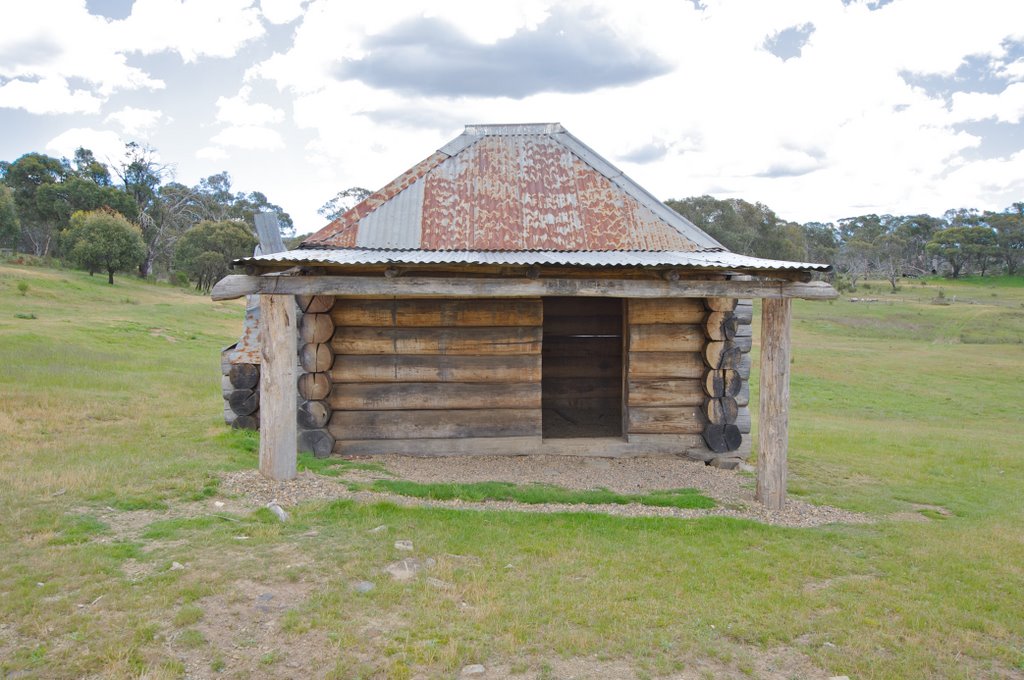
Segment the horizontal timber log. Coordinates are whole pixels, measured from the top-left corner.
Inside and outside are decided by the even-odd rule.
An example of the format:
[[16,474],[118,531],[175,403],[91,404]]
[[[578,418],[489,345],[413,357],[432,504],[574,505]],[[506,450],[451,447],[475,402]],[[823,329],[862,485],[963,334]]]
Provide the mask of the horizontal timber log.
[[629,352],[628,376],[630,379],[641,378],[702,378],[706,369],[704,360],[701,354],[697,352]]
[[258,364],[231,364],[228,372],[228,376],[232,385],[238,389],[252,389],[256,387],[259,381],[260,371]]
[[334,300],[333,296],[324,296],[300,295],[295,297],[299,308],[304,313],[314,314],[330,312],[334,304]]
[[738,405],[733,397],[710,398],[703,404],[703,411],[709,423],[716,424],[731,424],[736,421],[738,413]]
[[629,348],[633,351],[700,351],[705,344],[704,329],[698,324],[650,324],[641,325],[631,324],[629,328]]
[[692,280],[664,281],[660,280],[481,278],[333,276],[229,275],[220,280],[214,287],[212,294],[214,300],[234,299],[248,294],[427,297],[510,297],[569,296],[635,298],[704,298],[710,296],[722,297],[832,299],[839,294],[826,282],[812,281],[807,283],[783,281]]
[[360,411],[334,411],[330,421],[329,430],[336,439],[386,439],[532,436],[539,436],[541,432],[541,413],[539,409],[482,409],[478,410]]
[[334,324],[329,314],[324,313],[318,314],[313,314],[307,313],[302,316],[299,325],[299,338],[302,343],[309,344],[319,344],[329,342],[334,332]]
[[492,408],[497,409],[522,408],[541,408],[541,387],[539,383],[468,383],[414,382],[410,383],[346,383],[334,385],[329,400],[330,407],[335,410],[400,410]]
[[726,396],[731,397],[735,397],[741,389],[744,382],[740,376],[738,371],[730,369],[711,369],[705,374],[703,384],[706,395],[712,398],[720,398]]
[[630,434],[700,434],[707,423],[700,407],[690,407],[632,407],[628,409],[628,422],[627,429]]
[[334,360],[334,354],[329,344],[325,343],[319,344],[305,344],[300,347],[300,364],[306,372],[325,372],[330,370]]
[[735,396],[736,402],[739,407],[749,406],[750,396],[749,380],[743,380],[740,390]]
[[746,381],[750,378],[752,363],[751,353],[741,354],[739,366],[735,369],[743,380]]
[[330,407],[325,401],[310,401],[308,400],[301,403],[298,408],[297,417],[298,424],[305,429],[321,429],[325,427],[329,421],[332,412]]
[[738,303],[734,313],[740,326],[751,324],[753,319],[753,302],[749,300],[742,300]]
[[307,373],[300,375],[297,386],[298,393],[303,399],[316,401],[325,399],[331,391],[331,381],[328,373]]
[[541,352],[542,328],[535,327],[463,328],[381,328],[337,327],[330,345],[336,354],[354,355],[359,354],[373,355],[386,354],[412,355],[427,354],[480,355],[535,354]]
[[732,312],[710,312],[707,317],[704,324],[705,331],[708,339],[716,341],[732,340],[737,334],[738,322],[735,316]]
[[495,299],[473,300],[399,299],[352,300],[346,299],[338,302],[330,313],[337,326],[393,327],[502,326],[536,326],[542,324],[541,300],[509,300]]
[[709,341],[704,347],[703,355],[708,366],[712,369],[737,369],[741,360],[742,354],[738,346],[732,341]]
[[228,402],[233,412],[239,415],[249,415],[258,410],[260,402],[260,391],[249,389],[237,389],[228,394]]
[[312,452],[316,458],[325,458],[331,455],[334,447],[335,439],[327,430],[321,429],[313,429],[311,430],[303,430],[299,432],[297,440],[297,449],[301,452]]
[[550,359],[557,361],[564,357],[581,357],[590,359],[596,362],[602,357],[616,357],[616,362],[621,355],[622,342],[620,337],[583,337],[575,338],[554,336],[556,337],[545,337],[543,343],[543,353],[546,362]]
[[550,297],[543,300],[543,308],[545,316],[580,317],[588,317],[604,315],[619,315],[622,311],[622,303],[614,300],[595,298],[582,299],[568,298],[554,298]]
[[741,433],[747,436],[750,432],[752,423],[751,418],[751,413],[749,407],[740,407],[738,410],[738,414],[735,423]]
[[699,379],[630,379],[627,384],[628,392],[628,402],[629,407],[640,406],[699,406],[703,403],[705,396]]
[[710,450],[716,453],[724,453],[738,449],[742,442],[742,436],[737,426],[730,424],[708,424],[702,434],[704,440]]
[[747,335],[745,336],[737,336],[732,341],[741,353],[749,353],[752,348],[752,335]]
[[736,309],[738,301],[733,297],[718,297],[710,296],[705,299],[705,304],[708,309],[714,312],[731,312]]
[[655,300],[637,299],[629,300],[627,313],[630,324],[655,324],[664,323],[691,324],[702,323],[707,313],[701,299],[678,298],[677,299],[661,299]]
[[388,382],[524,382],[541,380],[541,354],[528,355],[461,356],[431,355],[361,355],[357,356],[337,355],[330,376],[333,383]]

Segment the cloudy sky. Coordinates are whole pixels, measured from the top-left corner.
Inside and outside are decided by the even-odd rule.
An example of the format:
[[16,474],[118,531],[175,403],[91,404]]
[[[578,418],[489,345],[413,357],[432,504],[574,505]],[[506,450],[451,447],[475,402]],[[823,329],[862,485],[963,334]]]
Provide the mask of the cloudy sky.
[[558,122],[662,199],[708,194],[764,202],[786,219],[827,221],[865,213],[940,213],[951,207],[1003,208],[1024,198],[1024,6],[1019,0],[559,0],[454,1],[246,0],[36,0],[6,3],[0,30],[0,159],[11,161],[31,150],[70,157],[77,146],[91,147],[100,159],[120,160],[125,140],[152,145],[186,185],[226,169],[238,190],[261,190],[292,214],[301,233],[323,226],[316,209],[340,190],[357,184],[375,190],[459,134],[466,123]]

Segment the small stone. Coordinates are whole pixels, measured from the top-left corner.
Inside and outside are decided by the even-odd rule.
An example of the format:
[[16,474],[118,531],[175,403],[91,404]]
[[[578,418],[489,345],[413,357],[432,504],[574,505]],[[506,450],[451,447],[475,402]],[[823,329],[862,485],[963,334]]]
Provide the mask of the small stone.
[[261,593],[257,599],[262,602],[268,602],[274,598],[274,595],[271,593]]
[[319,531],[315,530],[310,530],[300,535],[303,537],[315,537],[319,536]]
[[380,525],[378,526],[373,528],[367,531],[370,533],[381,533],[387,530],[388,529],[387,525]]
[[223,508],[225,505],[225,503],[221,501],[215,501],[213,505],[217,508]]
[[716,457],[710,461],[710,465],[722,469],[731,470],[737,468],[742,461],[740,459],[732,457]]
[[395,540],[394,545],[395,549],[399,550],[408,551],[413,551],[414,549],[413,542],[410,540],[403,540]]
[[471,664],[473,665],[468,665],[462,668],[460,672],[460,677],[482,677],[486,672],[485,666],[481,664]]
[[409,580],[415,577],[421,569],[432,567],[434,562],[432,559],[421,561],[416,558],[406,558],[385,566],[384,571],[391,575],[393,579],[401,581]]
[[375,584],[369,581],[361,580],[362,581],[357,581],[352,584],[352,589],[359,593],[366,593],[371,591],[375,588]]
[[184,565],[176,561],[173,561],[170,570],[174,571],[179,570],[181,570],[185,569]]
[[828,679],[830,680],[850,680],[849,676],[843,675],[841,676],[833,676]]

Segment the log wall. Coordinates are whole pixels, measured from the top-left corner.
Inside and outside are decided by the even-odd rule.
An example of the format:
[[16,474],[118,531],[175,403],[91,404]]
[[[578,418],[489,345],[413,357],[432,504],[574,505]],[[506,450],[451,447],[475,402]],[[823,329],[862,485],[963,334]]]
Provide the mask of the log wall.
[[331,412],[326,430],[334,440],[333,451],[342,454],[374,452],[443,453],[447,446],[437,440],[500,439],[504,448],[513,449],[518,438],[525,454],[541,434],[541,379],[542,311],[540,299],[337,299],[328,315],[334,331],[328,344],[334,362],[326,375],[330,391],[324,399]]

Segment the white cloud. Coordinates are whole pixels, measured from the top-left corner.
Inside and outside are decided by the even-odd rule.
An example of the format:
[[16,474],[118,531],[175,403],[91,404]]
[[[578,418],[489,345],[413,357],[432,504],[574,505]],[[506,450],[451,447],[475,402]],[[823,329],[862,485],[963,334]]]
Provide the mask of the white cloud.
[[270,128],[254,125],[240,125],[226,128],[213,137],[211,141],[215,144],[222,147],[231,147],[249,150],[277,150],[285,147],[284,141],[280,133]]
[[1024,82],[1012,83],[1000,93],[962,92],[954,93],[952,99],[952,114],[955,119],[961,121],[977,121],[993,118],[1000,122],[1011,123],[1019,123],[1024,117]]
[[249,101],[252,91],[252,86],[244,85],[235,97],[221,97],[216,101],[218,122],[239,126],[257,126],[281,122],[284,118],[284,112],[280,109],[276,108],[264,103]]
[[130,137],[147,137],[165,116],[160,110],[126,107],[118,111],[110,114],[106,117],[105,122],[113,122],[120,126],[124,134]]
[[273,24],[287,24],[302,15],[304,0],[260,0],[260,6],[261,10],[266,20]]
[[219,0],[215,3],[204,0],[135,0],[129,18],[110,24],[118,45],[123,49],[149,54],[167,51],[177,52],[185,62],[195,62],[201,57],[232,57],[246,43],[264,34],[265,30],[261,21],[259,8],[253,7],[253,0]]
[[79,89],[72,90],[66,79],[55,76],[48,76],[35,82],[18,79],[12,79],[0,87],[0,108],[20,108],[32,114],[95,113],[99,111],[103,100],[87,90]]
[[92,150],[97,159],[109,164],[118,162],[123,158],[125,147],[125,142],[117,133],[107,130],[99,130],[91,128],[71,128],[51,139],[45,146],[46,151],[56,156],[71,158],[77,148],[82,147]]

